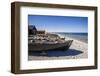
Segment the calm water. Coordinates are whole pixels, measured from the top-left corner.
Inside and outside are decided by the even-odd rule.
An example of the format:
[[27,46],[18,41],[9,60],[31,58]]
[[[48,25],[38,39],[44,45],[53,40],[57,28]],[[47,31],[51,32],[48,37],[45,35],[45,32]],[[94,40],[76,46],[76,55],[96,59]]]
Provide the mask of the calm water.
[[82,41],[86,43],[88,43],[88,33],[66,33],[62,32],[64,33],[54,33],[60,35],[66,38],[67,37],[68,37],[78,40]]

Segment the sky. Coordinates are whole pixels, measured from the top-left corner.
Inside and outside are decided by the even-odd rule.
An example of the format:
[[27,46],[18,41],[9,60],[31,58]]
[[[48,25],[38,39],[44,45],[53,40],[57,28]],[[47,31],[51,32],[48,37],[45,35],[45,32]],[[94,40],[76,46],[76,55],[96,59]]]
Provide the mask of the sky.
[[43,15],[28,15],[28,25],[33,25],[34,26],[35,25],[38,31],[39,30],[46,30],[46,32],[66,32],[81,33],[87,33],[88,31],[88,17],[83,17],[69,16],[57,16]]

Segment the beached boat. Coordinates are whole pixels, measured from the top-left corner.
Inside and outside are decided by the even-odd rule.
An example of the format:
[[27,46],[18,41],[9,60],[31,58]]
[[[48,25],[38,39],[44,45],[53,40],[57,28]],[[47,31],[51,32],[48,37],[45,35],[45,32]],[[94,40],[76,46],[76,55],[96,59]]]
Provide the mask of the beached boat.
[[41,51],[56,50],[68,50],[73,41],[74,40],[65,40],[65,38],[61,38],[60,36],[56,34],[44,32],[46,31],[44,30],[45,31],[41,30],[37,30],[35,26],[30,26],[32,27],[29,27],[28,42],[28,50],[31,51]]
[[64,42],[56,42],[58,41],[53,42],[45,41],[43,42],[39,41],[41,42],[36,42],[28,43],[28,47],[29,51],[42,51],[55,50],[68,50],[70,46],[71,45],[73,40],[68,40]]

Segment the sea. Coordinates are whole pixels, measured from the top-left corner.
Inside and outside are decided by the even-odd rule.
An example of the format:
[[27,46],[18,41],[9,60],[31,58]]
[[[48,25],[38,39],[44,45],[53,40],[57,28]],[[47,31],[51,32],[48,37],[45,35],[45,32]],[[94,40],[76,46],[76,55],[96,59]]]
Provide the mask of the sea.
[[52,32],[55,34],[59,34],[57,35],[61,36],[65,38],[68,37],[74,39],[87,43],[88,43],[88,33],[72,33],[60,32]]

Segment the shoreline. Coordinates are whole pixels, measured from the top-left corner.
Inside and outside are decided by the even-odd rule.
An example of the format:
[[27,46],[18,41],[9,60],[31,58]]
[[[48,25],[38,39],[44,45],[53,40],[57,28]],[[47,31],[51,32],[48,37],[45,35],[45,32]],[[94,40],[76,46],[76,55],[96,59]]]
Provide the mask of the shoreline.
[[[71,49],[80,50],[82,53],[83,51],[83,53],[73,56],[65,56],[53,57],[39,56],[28,56],[28,60],[31,60],[29,61],[34,60],[52,60],[65,59],[79,59],[88,58],[88,43],[83,42],[72,38],[66,37],[65,36],[65,40],[73,40],[72,44],[69,49]],[[58,35],[61,37],[63,36]]]
[[[66,40],[73,40],[82,42],[87,44],[88,42],[80,40],[70,37],[66,36],[65,39]],[[60,34],[56,34],[58,35],[63,38],[64,38],[64,36]]]

